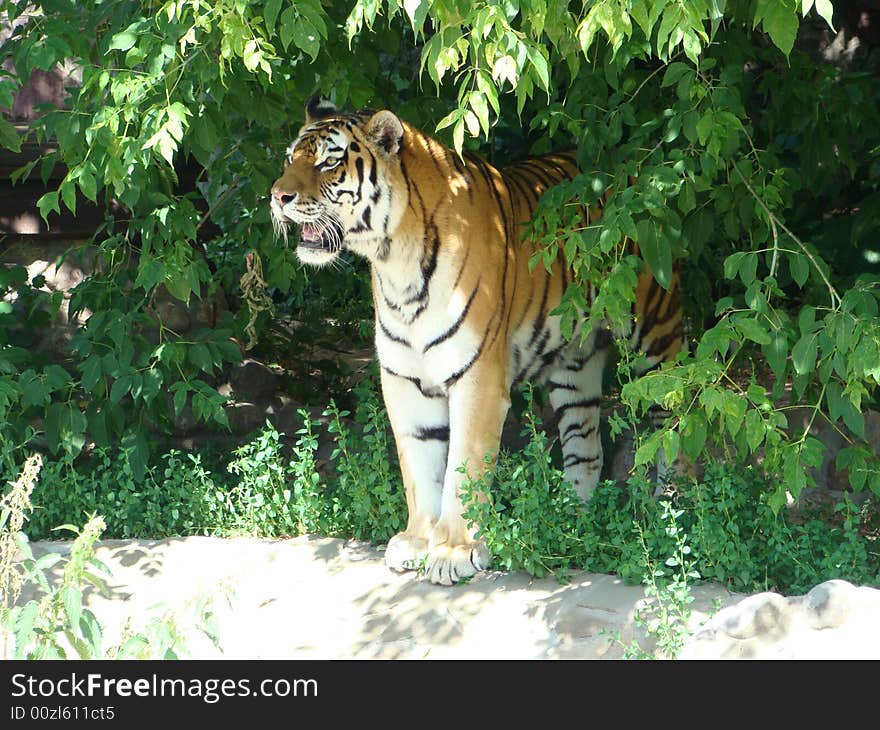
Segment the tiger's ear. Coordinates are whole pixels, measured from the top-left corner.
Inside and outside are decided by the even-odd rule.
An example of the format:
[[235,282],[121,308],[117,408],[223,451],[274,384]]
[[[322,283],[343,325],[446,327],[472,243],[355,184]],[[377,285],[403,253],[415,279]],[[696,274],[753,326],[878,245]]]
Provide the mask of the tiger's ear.
[[315,94],[307,101],[305,119],[307,125],[311,124],[317,121],[334,116],[338,113],[337,107],[328,99],[319,94]]
[[389,155],[395,155],[400,150],[400,143],[404,133],[404,128],[399,118],[389,110],[375,112],[368,122],[365,129],[370,139],[381,149]]

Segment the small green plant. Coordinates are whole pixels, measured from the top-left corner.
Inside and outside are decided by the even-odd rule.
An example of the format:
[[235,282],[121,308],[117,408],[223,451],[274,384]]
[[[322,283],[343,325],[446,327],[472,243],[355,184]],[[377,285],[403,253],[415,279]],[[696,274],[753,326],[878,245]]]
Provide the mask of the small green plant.
[[[169,612],[152,618],[143,632],[124,631],[121,644],[105,649],[103,628],[94,613],[83,605],[84,588],[89,585],[101,590],[105,583],[93,570],[109,573],[108,568],[94,557],[95,544],[105,529],[104,518],[93,515],[81,529],[71,525],[64,525],[56,529],[72,531],[76,535],[67,555],[53,551],[36,558],[26,535],[22,530],[31,507],[30,498],[41,467],[41,456],[35,455],[27,460],[20,475],[0,503],[0,647],[2,659],[55,659],[148,658],[175,659],[185,650],[187,635],[180,630],[180,617]],[[199,599],[194,607],[198,619],[192,624],[217,643],[217,635],[208,599]],[[43,595],[19,604],[23,588],[29,584]],[[60,565],[60,578],[53,580],[48,572]]]
[[33,498],[36,507],[30,519],[30,534],[39,537],[49,536],[57,524],[83,521],[92,512],[105,515],[107,530],[113,536],[122,538],[204,533],[210,531],[219,519],[217,485],[211,472],[203,466],[201,455],[172,449],[161,456],[139,476],[132,469],[124,450],[102,447],[94,450],[87,459],[62,455],[59,459],[47,461],[43,469],[43,478],[35,487]]
[[661,500],[662,511],[661,518],[666,536],[673,541],[673,551],[660,566],[652,555],[642,527],[636,522],[634,526],[643,552],[645,568],[643,582],[646,598],[650,601],[646,606],[636,611],[634,622],[656,641],[656,656],[645,652],[635,640],[624,650],[624,658],[657,658],[673,659],[680,653],[688,633],[688,625],[691,616],[690,605],[694,599],[691,590],[692,583],[702,578],[695,568],[697,562],[688,543],[688,536],[679,521],[685,511],[673,507],[669,500]]
[[318,438],[313,429],[314,425],[307,409],[298,409],[298,415],[303,419],[303,425],[297,432],[298,438],[293,448],[293,456],[289,463],[289,467],[292,485],[291,509],[295,517],[298,534],[324,534],[330,531],[328,508],[325,487],[322,483],[316,460],[318,445]]
[[[491,456],[487,456],[486,467],[491,479],[491,487],[487,478],[467,478],[463,486],[465,508],[464,515],[470,524],[479,526],[478,537],[486,540],[496,566],[510,570],[522,569],[538,577],[557,571],[563,571],[578,558],[585,540],[590,540],[585,532],[580,500],[569,484],[565,482],[563,472],[553,464],[547,436],[541,428],[541,420],[532,407],[533,395],[531,389],[525,389],[524,394],[526,407],[523,412],[523,435],[529,439],[522,452],[516,455],[502,450],[493,468]],[[459,470],[466,473],[463,465]]]
[[398,464],[394,457],[387,415],[378,398],[375,388],[365,381],[356,392],[358,403],[354,416],[354,427],[347,425],[346,420],[350,412],[339,409],[333,401],[324,414],[331,419],[327,430],[334,436],[336,447],[331,456],[336,475],[333,491],[333,514],[340,530],[357,538],[374,542],[385,541],[401,530],[405,522],[405,500]]
[[0,604],[5,609],[17,600],[20,594],[23,582],[23,577],[17,566],[17,553],[23,526],[29,512],[32,508],[30,497],[42,466],[42,457],[37,453],[27,459],[17,479],[11,483],[9,491],[0,502]]
[[[299,412],[303,425],[289,439],[268,424],[229,457],[171,450],[157,458],[140,477],[131,469],[125,449],[97,448],[89,456],[48,458],[33,491],[28,534],[35,538],[50,537],[56,524],[82,524],[93,513],[104,515],[107,536],[124,538],[192,534],[286,536],[306,533],[383,542],[405,525],[405,500],[390,430],[375,384],[368,378],[355,391],[353,414],[331,402],[323,435],[305,408]],[[526,445],[515,453],[501,451],[487,479],[465,481],[465,513],[489,545],[497,567],[543,576],[578,569],[615,574],[632,584],[644,581],[645,549],[659,566],[676,550],[652,483],[641,466],[624,484],[602,481],[585,507],[565,481],[552,437],[547,435],[534,408],[533,392],[525,391],[521,416]],[[706,580],[718,581],[739,592],[766,590],[802,593],[825,579],[842,578],[866,585],[880,585],[879,527],[870,496],[859,504],[848,498],[821,514],[794,515],[774,508],[761,472],[748,466],[709,462],[702,479],[671,481],[668,490],[678,525],[687,533],[695,570]],[[333,439],[331,457],[326,464],[318,456],[321,437]],[[2,461],[7,474],[15,467],[6,451]]]
[[296,515],[290,510],[292,493],[287,481],[287,470],[281,449],[280,434],[269,421],[253,440],[234,451],[235,458],[227,465],[227,471],[238,479],[226,495],[226,506],[229,513],[230,525],[234,530],[259,535],[298,535]]

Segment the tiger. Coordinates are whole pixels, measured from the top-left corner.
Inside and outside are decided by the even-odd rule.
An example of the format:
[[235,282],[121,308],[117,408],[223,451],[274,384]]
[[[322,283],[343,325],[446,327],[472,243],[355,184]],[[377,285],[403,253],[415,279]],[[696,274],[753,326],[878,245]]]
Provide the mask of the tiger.
[[[524,383],[545,384],[557,417],[565,478],[585,503],[598,484],[604,460],[599,428],[603,372],[612,338],[607,325],[580,321],[573,337],[564,337],[559,316],[552,314],[573,278],[563,252],[551,268],[528,266],[537,245],[522,235],[544,191],[579,174],[574,151],[535,156],[498,168],[476,155],[461,155],[386,109],[343,112],[327,99],[315,97],[306,104],[305,123],[286,151],[283,172],[270,188],[271,218],[284,236],[292,225],[300,230],[295,254],[306,265],[327,266],[345,250],[368,259],[375,316],[375,343],[382,393],[398,454],[408,511],[405,529],[387,542],[384,563],[395,572],[421,568],[432,583],[450,585],[490,568],[491,554],[478,529],[463,517],[463,485],[469,478],[487,476],[487,455],[497,456],[513,387]],[[645,370],[671,360],[682,347],[682,312],[678,270],[663,289],[646,266],[639,274],[631,322],[624,336]]]

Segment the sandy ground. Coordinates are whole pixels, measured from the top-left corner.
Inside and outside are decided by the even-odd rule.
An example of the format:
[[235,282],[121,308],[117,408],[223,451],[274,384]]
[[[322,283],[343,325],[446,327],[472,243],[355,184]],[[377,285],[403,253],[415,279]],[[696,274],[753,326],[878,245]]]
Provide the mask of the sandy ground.
[[[186,639],[186,657],[200,659],[327,659],[331,658],[438,659],[619,659],[633,642],[650,651],[655,643],[634,620],[648,602],[641,587],[627,586],[614,576],[574,572],[564,584],[553,577],[537,580],[522,573],[485,572],[465,585],[448,588],[432,585],[413,573],[397,574],[384,567],[381,547],[326,538],[303,537],[287,540],[188,538],[160,540],[104,541],[95,556],[111,569],[104,593],[88,588],[87,603],[105,627],[105,647],[117,643],[125,630],[141,630],[160,617],[171,617]],[[717,584],[695,586],[689,637],[682,658],[880,658],[880,591],[831,580],[802,597],[733,595]],[[213,613],[218,641],[214,644],[203,631],[205,606]],[[69,542],[35,543],[35,552],[69,550]]]

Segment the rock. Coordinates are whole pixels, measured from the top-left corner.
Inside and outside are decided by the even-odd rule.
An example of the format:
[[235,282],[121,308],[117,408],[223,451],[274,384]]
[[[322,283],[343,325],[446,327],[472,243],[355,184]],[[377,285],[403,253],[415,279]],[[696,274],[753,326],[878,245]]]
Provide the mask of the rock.
[[229,378],[232,394],[235,399],[245,401],[253,401],[263,398],[270,398],[275,395],[278,385],[278,377],[272,370],[262,363],[253,359],[245,359],[243,362],[233,367]]
[[867,587],[857,587],[844,580],[829,580],[815,587],[804,596],[786,597],[773,593],[763,593],[745,598],[719,612],[705,623],[686,643],[679,658],[686,659],[730,658],[779,659],[880,659],[880,632],[876,620],[880,606],[880,590]]
[[802,606],[806,614],[807,620],[811,627],[818,630],[841,626],[851,616],[856,589],[852,584],[842,580],[831,580],[814,587],[804,598]]
[[746,598],[734,608],[718,614],[716,620],[725,634],[736,639],[750,639],[757,636],[768,636],[777,638],[783,635],[791,622],[791,612],[784,597],[770,592],[759,594]]

